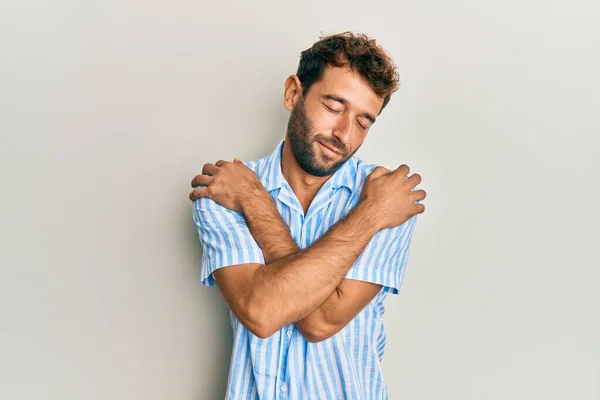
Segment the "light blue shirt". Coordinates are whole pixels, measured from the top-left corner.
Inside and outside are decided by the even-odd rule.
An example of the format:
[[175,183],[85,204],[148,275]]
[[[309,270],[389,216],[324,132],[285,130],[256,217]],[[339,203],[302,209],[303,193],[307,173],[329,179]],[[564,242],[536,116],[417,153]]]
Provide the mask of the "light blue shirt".
[[[398,294],[403,277],[416,220],[416,216],[400,226],[376,233],[344,278],[371,282],[383,285],[382,289],[370,303],[336,335],[317,343],[308,342],[294,324],[287,325],[266,339],[261,339],[246,329],[230,310],[231,325],[233,330],[233,343],[226,397],[230,399],[306,399],[310,400],[341,399],[363,400],[384,399],[388,397],[381,366],[386,340],[382,318],[384,313],[384,301],[388,293]],[[302,206],[281,172],[282,140],[272,154],[261,159],[245,163],[258,177],[271,196],[282,218],[299,248],[307,248],[358,204],[364,179],[376,166],[352,157],[320,188],[305,216]],[[201,259],[201,283],[213,287],[215,283],[212,273],[218,268],[247,263],[265,263],[262,251],[254,239],[242,214],[226,209],[210,199],[203,198],[193,202],[193,217],[198,230],[203,253]]]

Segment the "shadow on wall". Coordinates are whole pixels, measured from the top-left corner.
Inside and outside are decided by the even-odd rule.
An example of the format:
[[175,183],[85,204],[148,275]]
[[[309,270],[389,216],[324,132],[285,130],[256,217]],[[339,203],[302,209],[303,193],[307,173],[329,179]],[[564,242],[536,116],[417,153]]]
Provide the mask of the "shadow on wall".
[[[200,344],[201,352],[198,364],[203,376],[198,377],[199,386],[198,393],[202,393],[201,399],[221,399],[225,397],[233,339],[228,307],[218,288],[203,286],[200,281],[201,271],[200,265],[202,253],[197,230],[192,219],[191,204],[187,201],[182,208],[182,221],[189,229],[189,233],[186,237],[185,251],[190,253],[187,258],[193,261],[193,275],[196,285],[193,290],[198,295],[193,297],[200,302],[200,319],[202,323],[195,335]],[[247,157],[240,156],[243,161],[257,160],[270,154],[284,137],[289,114],[280,104],[280,98],[278,93],[272,112],[265,113],[266,126],[272,127],[263,132],[259,132],[254,136],[247,136],[248,143],[243,144],[249,146],[252,150],[246,152]],[[216,154],[210,159],[194,160],[196,170],[190,172],[181,183],[183,187],[181,198],[187,198],[190,189],[189,182],[205,163],[213,163],[221,158],[232,161],[225,156]]]
[[[192,220],[189,203],[186,208],[190,229],[190,249],[193,249],[193,257],[195,268],[194,275],[197,279],[197,289],[199,293],[197,297],[201,303],[200,312],[200,319],[202,323],[195,335],[200,343],[202,349],[198,363],[201,370],[205,371],[198,380],[201,386],[197,389],[204,399],[220,399],[225,398],[233,338],[230,322],[229,310],[220,292],[217,287],[208,287],[201,284],[200,279],[201,270],[200,263],[202,252],[196,229]],[[202,367],[203,366],[211,366],[210,371]],[[210,377],[205,373],[209,371]]]

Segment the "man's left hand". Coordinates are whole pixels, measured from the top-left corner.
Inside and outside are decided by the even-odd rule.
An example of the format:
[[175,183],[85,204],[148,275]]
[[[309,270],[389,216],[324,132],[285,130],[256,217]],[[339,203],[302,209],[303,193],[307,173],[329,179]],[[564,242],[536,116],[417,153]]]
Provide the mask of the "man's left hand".
[[[244,165],[240,160],[234,159],[233,163],[222,160],[217,161],[215,164],[205,164],[201,174],[194,177],[190,185],[195,189],[188,195],[191,201],[208,197],[223,206],[231,210],[238,212],[242,212],[242,202],[251,198],[253,193],[264,188],[262,184],[254,172]],[[196,188],[201,185],[206,187]]]

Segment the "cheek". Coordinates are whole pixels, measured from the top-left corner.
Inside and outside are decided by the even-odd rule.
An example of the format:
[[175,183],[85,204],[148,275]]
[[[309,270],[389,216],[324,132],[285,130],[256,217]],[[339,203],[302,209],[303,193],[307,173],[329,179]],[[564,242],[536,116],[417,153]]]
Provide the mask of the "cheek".
[[311,124],[313,128],[313,133],[328,134],[332,131],[337,121],[337,116],[328,112],[324,110],[312,113],[312,115],[308,117]]
[[356,149],[360,147],[363,143],[366,137],[365,133],[361,131],[354,136],[350,146],[351,146],[351,150],[352,152]]

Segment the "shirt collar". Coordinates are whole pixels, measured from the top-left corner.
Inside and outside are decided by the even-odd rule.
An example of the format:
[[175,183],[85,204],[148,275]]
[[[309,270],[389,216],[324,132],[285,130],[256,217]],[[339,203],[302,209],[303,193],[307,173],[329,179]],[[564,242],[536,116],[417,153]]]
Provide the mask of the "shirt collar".
[[[266,190],[270,192],[270,191],[281,188],[284,184],[289,186],[282,172],[281,163],[283,148],[285,142],[284,138],[269,156],[267,156],[267,164],[265,169],[267,172],[267,178],[265,186]],[[327,181],[325,185],[329,185],[331,189],[336,189],[342,186],[346,187],[352,191],[354,188],[354,183],[357,169],[355,157],[352,157],[341,166]]]

